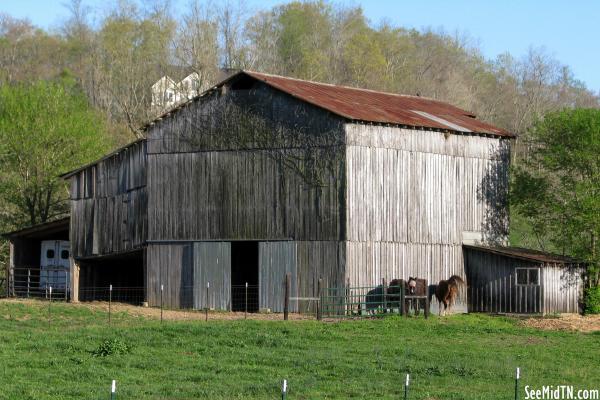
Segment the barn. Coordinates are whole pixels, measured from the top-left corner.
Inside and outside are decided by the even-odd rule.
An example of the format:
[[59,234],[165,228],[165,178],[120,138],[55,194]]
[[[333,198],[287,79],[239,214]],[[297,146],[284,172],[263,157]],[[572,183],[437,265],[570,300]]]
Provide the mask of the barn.
[[[235,287],[246,282],[256,287],[256,309],[283,310],[283,278],[290,273],[292,297],[316,297],[320,278],[326,287],[373,286],[384,280],[416,276],[435,283],[454,274],[467,277],[464,244],[506,243],[508,230],[507,193],[511,141],[515,135],[478,120],[474,114],[433,99],[331,85],[243,70],[144,126],[146,138],[117,150],[99,160],[63,175],[71,185],[70,238],[73,260],[71,275],[73,300],[78,300],[90,288],[111,284],[144,288],[140,296],[151,306],[158,305],[161,295],[167,307],[237,309]],[[466,298],[461,298],[459,309],[467,310]]]

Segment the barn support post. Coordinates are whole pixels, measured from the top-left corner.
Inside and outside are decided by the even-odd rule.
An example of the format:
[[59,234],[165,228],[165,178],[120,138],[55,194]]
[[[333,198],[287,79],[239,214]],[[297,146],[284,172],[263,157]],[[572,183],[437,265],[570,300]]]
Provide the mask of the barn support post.
[[317,311],[316,309],[317,316],[317,320],[322,320],[322,280],[321,276],[318,280],[317,287],[317,299],[318,297],[317,306]]
[[73,303],[79,303],[80,268],[80,264],[72,258],[70,260],[71,268],[70,291],[70,301]]
[[430,299],[428,291],[428,282],[429,281],[425,280],[425,291],[426,289],[425,308],[424,313],[426,320],[429,316],[430,312]]
[[291,277],[289,271],[285,276],[285,282],[284,303],[284,320],[288,320],[289,316],[289,312],[290,290],[290,283]]
[[207,282],[206,289],[206,295],[205,314],[205,322],[209,321],[208,320],[209,302],[209,298],[210,282]]
[[162,283],[160,286],[160,321],[162,325],[163,319],[163,294],[164,286]]
[[344,302],[346,315],[351,315],[352,311],[352,303],[350,285],[350,278],[347,278],[346,283],[344,290],[344,295],[345,297]]
[[14,278],[14,272],[16,255],[15,254],[15,247],[12,239],[9,243],[9,264],[7,265],[6,276],[6,297],[15,297]]
[[406,316],[407,316],[407,309],[406,305],[405,292],[406,288],[404,280],[401,280],[400,297],[400,309],[399,311],[401,315]]
[[383,305],[383,312],[386,313],[387,313],[387,294],[386,279],[384,278],[382,278],[382,287]]

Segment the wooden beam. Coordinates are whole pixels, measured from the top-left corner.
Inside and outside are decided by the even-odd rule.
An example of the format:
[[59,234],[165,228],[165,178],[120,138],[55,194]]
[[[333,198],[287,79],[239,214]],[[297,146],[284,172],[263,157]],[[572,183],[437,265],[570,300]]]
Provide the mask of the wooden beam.
[[75,303],[79,303],[79,291],[80,267],[79,263],[71,257],[70,260],[70,273],[71,277],[70,281],[70,289],[71,293],[70,302]]

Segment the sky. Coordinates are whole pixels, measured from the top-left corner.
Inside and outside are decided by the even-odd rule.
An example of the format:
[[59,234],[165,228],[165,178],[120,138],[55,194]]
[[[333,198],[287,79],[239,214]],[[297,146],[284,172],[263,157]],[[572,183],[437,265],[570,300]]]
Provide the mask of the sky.
[[[600,92],[600,74],[597,69],[600,64],[600,1],[586,0],[479,0],[343,0],[337,2],[346,5],[360,5],[372,23],[376,24],[385,19],[395,25],[415,29],[429,28],[436,29],[443,28],[446,32],[466,34],[483,52],[487,58],[494,58],[498,55],[507,52],[517,57],[525,55],[530,47],[543,48],[562,63],[570,66],[576,78],[582,81],[592,90]],[[66,18],[68,11],[64,5],[68,0],[0,0],[0,13],[6,13],[19,18],[27,18],[33,23],[46,29],[54,27]],[[285,2],[280,0],[245,0],[250,11],[269,7]],[[98,9],[104,8],[108,0],[83,0],[85,5]],[[185,0],[172,0],[175,8],[183,7],[189,2]]]

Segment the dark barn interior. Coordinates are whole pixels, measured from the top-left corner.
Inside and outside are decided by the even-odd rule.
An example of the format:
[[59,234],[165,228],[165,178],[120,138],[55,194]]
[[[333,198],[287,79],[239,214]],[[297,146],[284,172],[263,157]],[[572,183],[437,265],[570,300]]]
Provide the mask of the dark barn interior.
[[109,300],[110,292],[109,294],[110,284],[113,288],[112,295],[112,301],[126,302],[140,305],[144,300],[144,263],[143,250],[139,250],[119,255],[85,259],[80,261],[80,280],[79,299],[82,301],[105,301]]
[[246,283],[248,283],[247,298],[247,311],[252,312],[257,312],[259,308],[258,299],[258,277],[259,249],[258,242],[254,241],[241,241],[239,242],[232,242],[231,247],[231,291],[232,311],[242,311],[246,310]]

